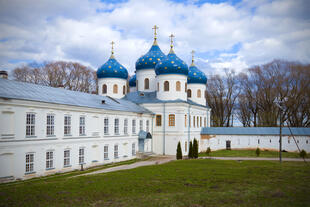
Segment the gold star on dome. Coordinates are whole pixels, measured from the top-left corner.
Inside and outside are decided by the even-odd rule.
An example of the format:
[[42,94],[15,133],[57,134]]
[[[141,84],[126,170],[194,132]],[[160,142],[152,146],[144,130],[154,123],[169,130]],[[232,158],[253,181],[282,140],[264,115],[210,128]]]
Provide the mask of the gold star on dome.
[[152,58],[149,58],[149,60],[152,60]]
[[196,73],[193,74],[196,75]]
[[111,66],[108,66],[108,68],[111,68]]
[[175,61],[171,61],[172,65],[174,62]]
[[167,69],[167,67],[163,67],[166,69]]
[[158,61],[160,61],[160,58],[157,58]]
[[155,62],[152,63],[155,64]]
[[141,60],[144,61],[144,59]]

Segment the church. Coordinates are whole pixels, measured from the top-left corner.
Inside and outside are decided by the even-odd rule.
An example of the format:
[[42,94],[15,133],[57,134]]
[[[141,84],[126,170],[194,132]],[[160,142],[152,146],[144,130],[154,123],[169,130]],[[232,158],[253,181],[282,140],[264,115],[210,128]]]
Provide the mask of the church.
[[[118,62],[112,46],[111,57],[97,70],[98,86],[98,94],[91,94],[9,80],[4,77],[0,78],[0,165],[0,178],[10,180],[23,179],[79,169],[83,166],[84,168],[136,158],[138,153],[165,155],[175,155],[178,142],[181,143],[183,155],[187,155],[190,141],[197,138],[199,145],[199,151],[203,151],[210,147],[214,149],[226,149],[228,143],[231,148],[253,148],[260,147],[277,149],[278,143],[278,134],[276,129],[256,131],[249,129],[245,130],[241,128],[234,130],[210,127],[210,118],[211,110],[206,105],[205,97],[207,77],[195,64],[194,55],[189,67],[174,51],[172,34],[170,50],[167,55],[163,53],[158,45],[155,26],[154,42],[148,52],[140,57],[136,62],[136,69],[135,73],[128,82],[128,70]],[[310,146],[310,129],[292,129],[302,148],[309,152]],[[288,150],[295,151],[296,147],[292,141],[284,145]],[[284,130],[284,143],[291,138],[289,132]]]

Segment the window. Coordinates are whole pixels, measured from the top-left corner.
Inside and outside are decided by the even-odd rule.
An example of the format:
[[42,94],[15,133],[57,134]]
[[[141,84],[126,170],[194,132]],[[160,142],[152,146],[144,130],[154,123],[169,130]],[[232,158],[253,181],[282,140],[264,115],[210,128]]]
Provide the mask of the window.
[[104,134],[107,135],[109,134],[109,119],[108,118],[104,118]]
[[290,144],[290,140],[288,138],[288,144]]
[[79,164],[84,164],[84,148],[79,148]]
[[191,90],[189,88],[187,91],[187,97],[190,98],[191,98]]
[[47,123],[46,127],[47,125],[46,131],[46,135],[49,136],[53,136],[54,134],[54,115],[50,114],[48,114],[47,117]]
[[191,127],[191,115],[189,115],[189,127]]
[[175,115],[173,114],[169,114],[169,126],[175,126]]
[[64,118],[64,135],[71,135],[71,116],[67,115],[65,115]]
[[169,83],[170,82],[166,81],[164,83],[164,91],[169,91]]
[[199,88],[197,92],[197,97],[200,98],[201,98],[201,90]]
[[195,127],[195,116],[193,116],[193,127]]
[[109,159],[108,156],[108,145],[105,145],[104,148],[104,160],[108,160]]
[[127,94],[126,93],[126,86],[123,86],[123,95]]
[[140,123],[140,125],[139,125],[140,127],[140,131],[143,130],[143,120],[140,120],[139,124]]
[[85,135],[85,116],[81,116],[80,119],[79,134],[81,135]]
[[187,141],[185,141],[185,152],[187,152]]
[[124,119],[124,134],[128,134],[128,119]]
[[35,134],[35,114],[33,113],[27,113],[26,118],[26,136],[34,136]]
[[149,120],[147,120],[146,123],[146,132],[149,132]]
[[260,139],[258,139],[258,144],[260,144]]
[[113,86],[113,93],[116,94],[118,93],[118,87],[115,83]]
[[199,126],[199,117],[197,115],[197,124],[196,122],[198,128]]
[[115,159],[119,158],[118,155],[118,145],[114,145],[114,157]]
[[107,85],[105,84],[103,84],[102,89],[102,94],[106,94],[107,92]]
[[136,121],[134,118],[132,121],[132,134],[136,134]]
[[200,127],[202,127],[202,117],[200,117]]
[[132,156],[136,155],[135,143],[132,143]]
[[306,144],[308,144],[308,140],[306,140]]
[[53,160],[54,156],[53,155],[53,151],[47,151],[46,154],[46,169],[52,169],[53,167]]
[[27,153],[26,156],[26,164],[25,168],[26,167],[25,171],[26,173],[30,173],[34,172],[34,153]]
[[119,134],[119,119],[117,118],[115,118],[114,123],[114,134]]
[[181,83],[182,82],[178,81],[176,83],[176,91],[181,91]]
[[70,166],[70,150],[64,150],[64,167],[66,167]]
[[156,126],[161,126],[162,124],[162,122],[161,115],[156,115]]
[[159,83],[157,83],[157,91],[159,91]]
[[145,78],[144,83],[144,89],[149,89],[149,79],[147,78]]
[[270,142],[271,144],[271,140],[270,138]]
[[187,83],[185,83],[185,92],[187,92]]
[[185,123],[184,121],[185,124],[185,128],[187,125],[187,115],[185,115]]
[[204,118],[204,127],[206,127],[206,118]]

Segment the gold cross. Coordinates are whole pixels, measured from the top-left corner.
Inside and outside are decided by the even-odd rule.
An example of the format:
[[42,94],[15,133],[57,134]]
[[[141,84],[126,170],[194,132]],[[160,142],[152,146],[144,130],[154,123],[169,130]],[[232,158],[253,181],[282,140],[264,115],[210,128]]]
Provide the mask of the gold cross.
[[114,46],[115,42],[112,41],[111,43],[112,47],[112,49],[111,53],[114,54]]
[[154,29],[154,39],[157,39],[157,32],[156,31],[159,27],[158,28],[155,24],[154,27],[151,29]]
[[192,55],[192,64],[194,61],[194,57],[195,51],[193,49],[191,53]]
[[172,34],[168,37],[170,37],[171,47],[173,47],[173,38],[176,37]]

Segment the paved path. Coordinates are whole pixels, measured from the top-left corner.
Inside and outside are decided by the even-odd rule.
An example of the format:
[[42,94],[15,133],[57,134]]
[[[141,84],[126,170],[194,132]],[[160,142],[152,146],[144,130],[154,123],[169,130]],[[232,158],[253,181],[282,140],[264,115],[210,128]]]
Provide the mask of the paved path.
[[144,161],[139,161],[131,164],[123,165],[118,166],[104,169],[83,174],[75,176],[72,177],[75,177],[89,175],[104,173],[130,169],[137,168],[137,167],[153,165],[166,163],[171,161],[174,160],[175,160],[175,156],[155,156],[157,157],[153,157],[148,160]]
[[[201,159],[209,159],[226,160],[262,160],[273,161],[277,161],[280,159],[275,157],[274,158],[258,157],[198,157]],[[282,161],[300,161],[304,162],[304,160],[300,158],[282,158]],[[307,162],[310,162],[310,159],[306,159]]]

